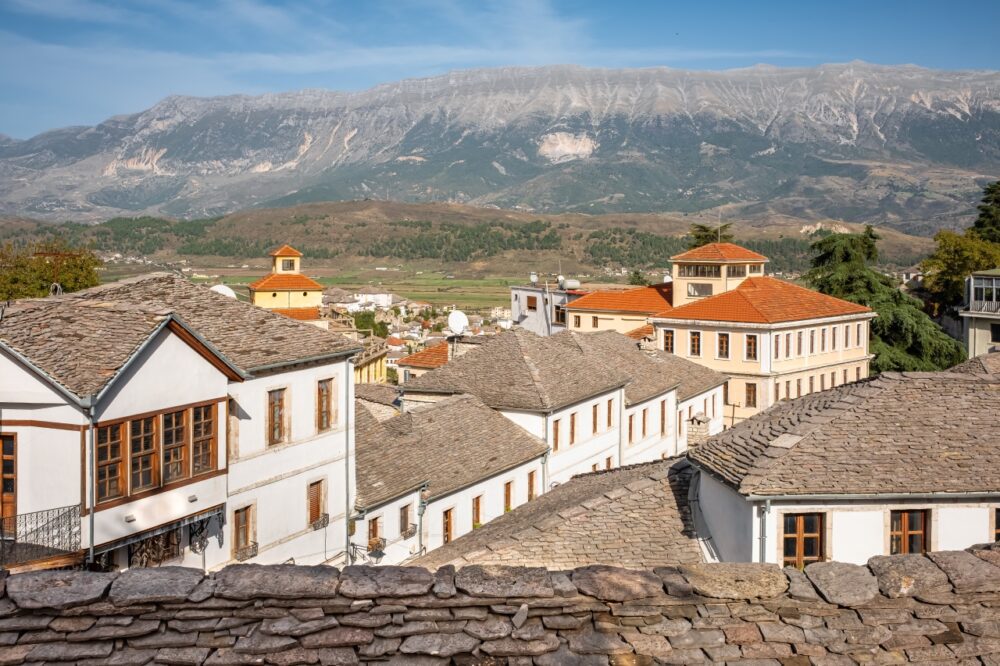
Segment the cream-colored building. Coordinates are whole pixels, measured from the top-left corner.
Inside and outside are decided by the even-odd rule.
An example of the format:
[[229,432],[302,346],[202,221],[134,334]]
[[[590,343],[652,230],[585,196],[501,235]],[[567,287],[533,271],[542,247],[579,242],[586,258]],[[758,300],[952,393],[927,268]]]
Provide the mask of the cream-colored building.
[[960,312],[964,325],[966,346],[970,357],[979,356],[995,349],[1000,349],[1000,268],[973,273],[967,280],[966,307]]
[[313,323],[323,328],[328,328],[328,322],[321,317],[321,309],[323,298],[323,286],[314,280],[301,273],[301,265],[302,253],[288,245],[284,245],[270,253],[272,260],[272,270],[270,274],[250,284],[249,288],[251,300],[254,305],[273,311],[296,320]]
[[762,274],[768,258],[732,244],[717,242],[673,257],[674,307],[649,318],[655,329],[655,347],[692,360],[731,377],[725,391],[725,422],[730,426],[778,402],[845,384],[869,376],[869,321],[876,315],[870,308],[829,296]]
[[672,285],[668,283],[619,291],[596,291],[572,300],[565,305],[564,323],[568,330],[579,332],[591,332],[599,330],[611,330],[623,333],[628,333],[646,325],[648,317],[670,309]]

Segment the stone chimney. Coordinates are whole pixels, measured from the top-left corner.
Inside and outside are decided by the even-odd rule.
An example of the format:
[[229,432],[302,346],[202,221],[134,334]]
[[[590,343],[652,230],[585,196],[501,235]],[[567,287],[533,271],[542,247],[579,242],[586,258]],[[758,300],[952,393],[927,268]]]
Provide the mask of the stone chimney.
[[710,419],[702,412],[698,412],[689,420],[688,435],[688,448],[694,448],[707,440],[709,436],[708,424]]

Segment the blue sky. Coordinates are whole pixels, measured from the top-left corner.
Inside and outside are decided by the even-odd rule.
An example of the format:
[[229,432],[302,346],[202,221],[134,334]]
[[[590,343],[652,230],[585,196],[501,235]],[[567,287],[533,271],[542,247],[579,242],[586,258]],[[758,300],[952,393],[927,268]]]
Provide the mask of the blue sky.
[[403,78],[428,76],[462,68],[565,63],[606,67],[666,66],[690,69],[722,69],[766,63],[782,66],[805,66],[858,59],[884,64],[910,63],[944,69],[1000,69],[1000,17],[995,0],[798,1],[690,1],[434,0],[297,0],[0,0],[0,132],[22,139],[50,128],[97,123],[113,115],[141,111],[169,94],[212,95],[292,90],[303,88],[358,89]]

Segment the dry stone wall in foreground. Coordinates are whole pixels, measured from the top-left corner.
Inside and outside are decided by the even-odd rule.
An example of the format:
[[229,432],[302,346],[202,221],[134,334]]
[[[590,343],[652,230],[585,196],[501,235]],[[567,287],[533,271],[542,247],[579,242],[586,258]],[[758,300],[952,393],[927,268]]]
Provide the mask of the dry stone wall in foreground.
[[874,558],[865,566],[817,562],[802,572],[765,565],[711,564],[637,571],[597,565],[558,573],[543,569],[470,566],[437,570],[401,567],[348,567],[342,572],[328,567],[235,565],[207,577],[197,570],[167,567],[118,573],[42,572],[8,577],[0,606],[0,664],[64,662],[118,665],[156,663],[181,665],[304,664],[346,665],[364,663],[417,664],[603,665],[719,663],[798,666],[867,663],[1000,664],[1000,550],[984,549]]

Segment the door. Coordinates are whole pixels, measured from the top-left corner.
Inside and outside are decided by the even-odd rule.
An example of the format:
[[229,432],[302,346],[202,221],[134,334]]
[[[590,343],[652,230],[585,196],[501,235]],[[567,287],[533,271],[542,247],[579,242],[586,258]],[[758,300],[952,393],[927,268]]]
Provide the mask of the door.
[[0,517],[2,521],[0,525],[3,536],[14,538],[16,530],[16,440],[13,434],[0,435],[0,478]]

